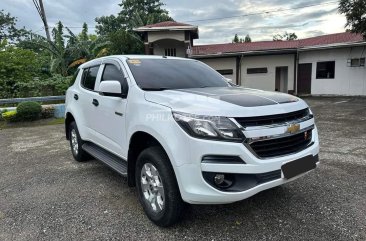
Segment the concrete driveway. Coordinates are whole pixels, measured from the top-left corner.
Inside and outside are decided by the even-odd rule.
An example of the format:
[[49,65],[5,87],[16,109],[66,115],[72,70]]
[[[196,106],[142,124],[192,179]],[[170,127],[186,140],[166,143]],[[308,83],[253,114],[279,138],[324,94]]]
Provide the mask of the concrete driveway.
[[366,240],[366,99],[348,98],[312,98],[307,100],[316,116],[321,139],[321,164],[319,168],[305,177],[281,187],[263,192],[251,198],[234,204],[214,206],[191,206],[187,209],[181,222],[172,228],[164,229],[154,226],[145,216],[136,196],[135,189],[128,187],[125,179],[119,176],[98,162],[77,163],[73,159],[64,136],[62,125],[0,130],[0,240],[170,240],[355,240]]

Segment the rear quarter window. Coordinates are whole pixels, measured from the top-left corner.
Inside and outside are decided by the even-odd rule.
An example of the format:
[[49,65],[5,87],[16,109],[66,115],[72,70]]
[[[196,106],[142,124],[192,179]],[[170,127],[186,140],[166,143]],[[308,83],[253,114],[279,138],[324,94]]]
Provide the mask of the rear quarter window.
[[84,69],[82,79],[81,85],[85,88],[89,90],[95,91],[94,90],[94,89],[98,72],[99,68],[99,66],[94,66],[96,67],[91,67],[87,69]]
[[80,69],[77,69],[73,75],[72,79],[70,80],[69,85],[70,86],[74,85],[75,82],[79,73],[80,73]]

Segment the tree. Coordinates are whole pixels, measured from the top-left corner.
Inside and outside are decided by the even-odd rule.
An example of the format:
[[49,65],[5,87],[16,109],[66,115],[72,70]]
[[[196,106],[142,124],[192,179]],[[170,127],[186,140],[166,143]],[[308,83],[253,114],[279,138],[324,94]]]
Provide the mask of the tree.
[[9,13],[5,13],[2,9],[0,12],[0,42],[2,42],[6,39],[12,42],[12,41],[16,41],[21,40],[19,39],[28,33],[25,29],[17,29],[16,26],[17,19],[14,17],[12,17]]
[[129,20],[135,18],[137,14],[142,21],[138,24],[143,24],[139,26],[141,26],[165,21],[169,21],[173,20],[169,15],[168,11],[161,7],[165,5],[159,0],[122,0],[122,3],[118,5],[123,8],[122,9],[119,16],[126,26],[127,30],[130,30],[135,27],[139,27]]
[[296,40],[298,38],[296,34],[295,33],[291,33],[285,32],[283,35],[279,34],[274,35],[273,37],[273,41],[281,41],[285,40],[289,41]]
[[247,34],[244,40],[244,42],[249,43],[247,42],[252,42],[251,37],[250,38],[249,34]]
[[79,36],[79,39],[82,41],[87,41],[89,40],[88,31],[88,26],[85,22],[82,27],[82,31]]
[[111,33],[115,32],[121,29],[125,29],[125,25],[122,22],[118,16],[111,15],[109,16],[102,16],[95,19],[96,23],[97,21],[96,30],[97,34],[106,36],[107,35]]
[[52,29],[52,31],[54,42],[57,47],[61,49],[65,48],[64,34],[63,29],[64,27],[61,21],[59,21],[56,25],[56,27]]
[[160,22],[174,20],[168,15],[168,11],[162,8],[164,4],[159,0],[122,0],[122,3],[118,5],[122,8],[122,9],[117,16],[112,15],[108,16],[103,16],[95,19],[97,23],[96,28],[96,32],[101,35],[107,35],[122,29],[129,31],[136,27],[143,26],[148,24],[152,24]]
[[163,3],[159,0],[122,0],[121,4],[118,5],[122,8],[117,16],[112,15],[96,18],[97,25],[96,26],[96,32],[103,37],[105,37],[109,42],[108,48],[103,51],[109,54],[134,54],[143,53],[143,43],[139,35],[132,31],[135,28],[164,21],[174,20],[168,15],[168,10],[163,9]]
[[240,41],[238,35],[239,34],[235,34],[235,35],[232,41],[234,43],[239,43]]
[[244,38],[239,37],[238,34],[235,34],[235,35],[232,41],[234,43],[242,43],[247,42],[245,43],[251,42],[251,39],[248,33]]
[[33,2],[37,10],[42,21],[44,25],[45,33],[46,31],[46,36],[48,41],[51,41],[50,32],[49,33],[49,28],[45,11],[43,3],[43,0],[33,0]]
[[26,50],[12,46],[7,46],[2,48],[0,52],[0,98],[13,98],[19,96],[20,87],[21,83],[26,83],[31,81],[35,78],[41,78],[46,76],[46,74],[42,72],[41,64],[38,58],[37,54],[30,50]]
[[135,39],[137,38],[136,36],[129,33],[128,31],[124,30],[120,30],[118,31],[110,34],[109,37],[110,44],[108,46],[108,54],[142,54],[144,51],[143,44],[140,39]]
[[339,7],[339,12],[346,15],[347,22],[345,26],[346,27],[350,27],[350,31],[354,33],[358,33],[363,35],[363,36],[366,41],[366,0],[355,0],[351,1],[347,0],[340,0]]

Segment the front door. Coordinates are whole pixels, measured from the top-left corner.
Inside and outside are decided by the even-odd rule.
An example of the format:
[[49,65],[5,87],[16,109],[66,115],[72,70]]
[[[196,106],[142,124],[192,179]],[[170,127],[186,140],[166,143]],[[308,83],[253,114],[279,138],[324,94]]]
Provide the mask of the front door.
[[297,92],[299,95],[303,94],[311,94],[311,82],[312,68],[312,64],[310,63],[306,63],[304,64],[299,64],[298,73],[298,77],[297,84],[298,84],[297,88]]
[[[125,127],[127,98],[98,95],[99,105],[95,114],[96,121],[95,124],[95,128],[98,132],[98,137],[97,144],[122,157],[127,159],[126,131]],[[123,71],[119,63],[111,60],[105,60],[101,67],[103,71],[99,82],[115,80],[119,81],[125,89],[128,85]],[[97,88],[99,89],[99,84]]]
[[275,91],[284,92],[282,93],[287,93],[288,91],[288,67],[286,66],[282,67],[276,67],[276,72],[275,87]]

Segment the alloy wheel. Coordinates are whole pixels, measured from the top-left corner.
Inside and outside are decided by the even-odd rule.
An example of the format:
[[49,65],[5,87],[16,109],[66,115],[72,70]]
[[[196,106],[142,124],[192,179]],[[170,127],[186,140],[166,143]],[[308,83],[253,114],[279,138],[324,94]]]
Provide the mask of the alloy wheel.
[[163,185],[162,180],[157,169],[153,164],[149,163],[145,163],[141,171],[141,186],[142,192],[146,202],[153,212],[157,213],[161,212],[164,208],[165,195],[164,194],[164,189]]

